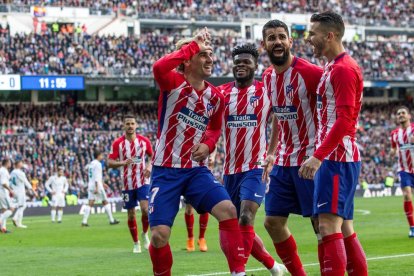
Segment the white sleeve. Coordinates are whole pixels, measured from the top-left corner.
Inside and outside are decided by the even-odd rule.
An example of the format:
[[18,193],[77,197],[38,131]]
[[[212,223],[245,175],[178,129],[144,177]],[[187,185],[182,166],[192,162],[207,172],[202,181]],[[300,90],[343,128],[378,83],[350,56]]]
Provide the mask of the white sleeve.
[[52,193],[53,191],[51,188],[51,184],[54,178],[52,175],[47,181],[45,184],[45,187],[48,192]]
[[94,185],[97,181],[99,186],[100,183],[101,185],[100,181],[101,183],[101,170],[100,166],[101,166],[100,164],[96,164],[93,169],[94,179]]
[[66,194],[68,192],[69,184],[66,177],[65,176],[64,188],[63,186],[63,190]]
[[27,188],[27,189],[32,190],[33,190],[33,189],[30,183],[27,178],[25,173],[22,173],[22,179],[24,183]]

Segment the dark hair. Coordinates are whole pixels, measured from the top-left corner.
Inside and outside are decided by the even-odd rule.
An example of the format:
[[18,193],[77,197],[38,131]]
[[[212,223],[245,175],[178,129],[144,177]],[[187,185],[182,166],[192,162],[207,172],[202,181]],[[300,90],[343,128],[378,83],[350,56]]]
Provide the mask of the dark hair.
[[11,161],[8,159],[3,159],[2,162],[2,166],[4,166],[9,162]]
[[396,114],[398,111],[398,110],[402,109],[406,110],[409,115],[410,113],[410,111],[408,107],[403,105],[399,106],[396,110]]
[[259,55],[259,53],[255,45],[251,44],[244,44],[240,46],[236,46],[232,51],[232,55],[233,59],[236,55],[243,54],[248,54],[252,55],[255,61],[257,62]]
[[331,29],[335,30],[338,37],[341,38],[343,37],[345,30],[345,26],[342,17],[338,14],[334,12],[330,11],[326,11],[318,14],[314,14],[312,15],[310,20],[312,23],[315,22],[320,22],[320,24]]
[[123,121],[125,121],[125,119],[135,119],[136,120],[135,116],[132,114],[128,113],[129,114],[125,114],[123,117]]
[[97,159],[98,157],[102,152],[99,150],[95,150],[93,154],[94,158]]
[[289,38],[289,30],[286,24],[283,22],[279,20],[275,19],[276,20],[271,20],[269,21],[263,26],[262,31],[262,37],[264,41],[265,39],[266,32],[268,29],[277,28],[284,28]]

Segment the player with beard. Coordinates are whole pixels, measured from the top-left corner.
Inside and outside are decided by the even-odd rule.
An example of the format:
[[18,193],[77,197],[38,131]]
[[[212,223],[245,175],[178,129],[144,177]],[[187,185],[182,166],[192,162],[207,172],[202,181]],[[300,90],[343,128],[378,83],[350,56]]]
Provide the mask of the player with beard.
[[404,106],[398,108],[396,115],[400,126],[391,132],[391,155],[394,156],[398,151],[399,173],[401,181],[401,188],[403,191],[404,209],[410,229],[409,232],[409,237],[414,239],[414,225],[412,199],[412,187],[414,187],[414,168],[413,164],[414,156],[414,125],[411,121],[411,115],[409,109]]
[[[301,164],[314,152],[316,124],[316,91],[319,80],[322,74],[322,69],[300,58],[293,56],[290,51],[293,42],[285,23],[278,20],[271,20],[265,24],[262,30],[263,39],[262,44],[267,53],[272,64],[263,74],[264,85],[271,94],[271,102],[274,114],[270,139],[263,176],[263,180],[270,178],[269,190],[266,194],[265,205],[266,214],[265,226],[273,241],[277,253],[289,271],[293,275],[306,275],[297,251],[296,243],[287,225],[289,214],[298,214],[304,217],[311,217],[312,225],[315,225],[312,216],[314,181],[299,178],[298,173]],[[320,245],[320,235],[317,234],[318,241]]]
[[262,180],[262,163],[266,156],[267,143],[266,138],[266,128],[271,109],[269,93],[263,87],[263,83],[254,79],[255,72],[258,66],[257,62],[259,54],[255,46],[250,44],[246,44],[234,48],[232,52],[233,62],[233,75],[236,80],[218,87],[225,96],[225,108],[223,120],[223,134],[225,149],[224,174],[224,185],[237,209],[240,228],[243,237],[246,261],[251,253],[258,261],[262,262],[272,275],[282,275],[285,268],[275,262],[265,248],[260,238],[254,231],[254,222],[257,211],[264,199],[266,184]]
[[355,60],[346,53],[342,41],[345,30],[344,22],[339,14],[328,11],[318,14],[311,15],[311,26],[307,40],[313,48],[315,57],[326,57],[328,62],[325,67],[317,89],[318,99],[317,104],[318,124],[316,142],[316,149],[312,156],[303,163],[299,171],[300,176],[307,179],[314,179],[315,185],[313,208],[313,213],[318,216],[319,228],[322,238],[323,267],[321,267],[323,275],[344,275],[345,271],[350,275],[356,275],[361,276],[368,275],[366,257],[363,249],[354,231],[353,224],[354,197],[359,178],[361,164],[359,150],[356,141],[356,128],[362,103],[363,79],[361,70]]

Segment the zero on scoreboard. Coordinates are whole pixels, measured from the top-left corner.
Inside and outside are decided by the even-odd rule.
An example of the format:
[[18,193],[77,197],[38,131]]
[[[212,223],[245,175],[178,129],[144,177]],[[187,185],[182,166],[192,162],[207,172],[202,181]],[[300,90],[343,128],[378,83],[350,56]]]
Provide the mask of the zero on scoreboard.
[[21,89],[24,90],[85,90],[84,77],[82,76],[65,76],[59,75],[61,76],[21,76]]

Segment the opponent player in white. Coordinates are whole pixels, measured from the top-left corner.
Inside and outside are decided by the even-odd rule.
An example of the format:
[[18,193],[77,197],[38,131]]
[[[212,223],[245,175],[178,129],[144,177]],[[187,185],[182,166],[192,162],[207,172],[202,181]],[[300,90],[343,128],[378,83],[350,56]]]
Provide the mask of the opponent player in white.
[[88,195],[89,205],[85,207],[83,220],[81,225],[87,227],[88,227],[88,219],[91,209],[96,201],[102,201],[104,208],[109,220],[110,225],[114,225],[119,224],[119,221],[113,218],[111,208],[108,202],[104,187],[103,178],[102,161],[104,157],[103,153],[99,151],[94,151],[94,159],[88,166],[88,175],[89,179],[88,186]]
[[64,175],[64,167],[58,167],[58,174],[53,175],[49,178],[45,184],[46,189],[52,196],[51,207],[52,205],[51,214],[51,219],[53,224],[56,219],[56,213],[58,217],[57,220],[58,224],[62,222],[63,211],[63,207],[65,207],[65,196],[68,190],[69,186],[67,179]]
[[11,163],[9,159],[2,160],[2,165],[0,169],[0,207],[1,211],[0,220],[0,228],[1,232],[6,233],[11,233],[7,229],[7,218],[10,217],[14,210],[11,200],[10,196],[13,196],[13,192],[9,185],[10,176],[9,171]]
[[31,185],[22,169],[23,163],[21,159],[16,159],[14,169],[10,175],[10,180],[12,191],[13,189],[14,198],[17,203],[17,209],[12,219],[15,226],[19,228],[27,228],[27,226],[22,224],[23,214],[26,207],[26,192],[25,187],[30,191],[37,197],[37,193],[33,190]]

